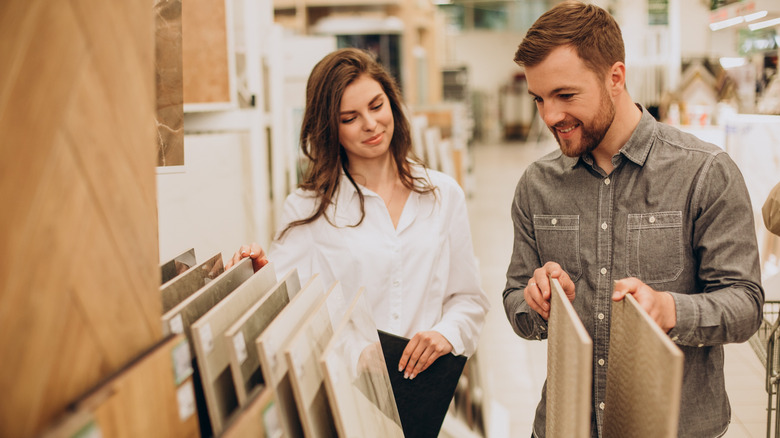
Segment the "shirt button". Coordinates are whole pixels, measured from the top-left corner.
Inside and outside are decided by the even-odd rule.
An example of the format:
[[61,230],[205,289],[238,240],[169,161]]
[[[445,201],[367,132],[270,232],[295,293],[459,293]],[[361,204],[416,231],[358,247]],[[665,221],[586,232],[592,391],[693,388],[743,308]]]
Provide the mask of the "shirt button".
[[556,225],[558,221],[557,222],[557,218],[553,218],[551,221],[552,226],[553,225]]
[[672,341],[676,341],[678,340],[678,336],[675,336],[671,338]]
[[699,349],[700,348],[704,346],[704,344],[698,344]]
[[604,230],[606,230],[608,226],[606,222],[604,222],[603,224],[602,222],[601,228]]
[[598,362],[599,365],[602,366],[603,366],[605,362],[604,359],[599,359]]
[[599,403],[599,408],[600,410],[604,410],[605,405],[604,402],[600,402],[602,403]]
[[599,313],[597,316],[599,320],[603,320],[605,316],[603,313]]
[[392,284],[396,287],[399,286],[400,282],[399,280],[394,280]]
[[399,319],[399,314],[397,313],[393,313],[392,316],[393,319],[395,320]]
[[604,181],[605,185],[609,185],[611,181],[609,180],[611,179],[607,178]]
[[603,276],[604,275],[607,273],[607,269],[605,268],[601,268],[600,272]]
[[650,223],[654,223],[656,222],[656,218],[653,216],[652,216],[648,219]]

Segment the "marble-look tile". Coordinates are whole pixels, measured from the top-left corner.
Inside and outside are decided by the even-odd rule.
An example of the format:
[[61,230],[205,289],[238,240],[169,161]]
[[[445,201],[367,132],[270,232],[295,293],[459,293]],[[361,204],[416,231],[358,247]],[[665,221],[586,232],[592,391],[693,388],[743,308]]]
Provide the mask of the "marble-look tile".
[[183,132],[183,110],[182,5],[181,0],[156,0],[154,6],[156,20],[155,67],[157,106],[156,118],[158,135],[158,166],[184,165]]

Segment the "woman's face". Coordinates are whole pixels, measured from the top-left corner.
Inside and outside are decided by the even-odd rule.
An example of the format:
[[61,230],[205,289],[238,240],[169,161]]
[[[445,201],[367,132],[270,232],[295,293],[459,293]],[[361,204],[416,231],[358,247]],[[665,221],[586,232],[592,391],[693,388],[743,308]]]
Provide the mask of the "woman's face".
[[345,88],[341,101],[339,120],[339,137],[340,143],[345,149],[350,162],[375,158],[383,156],[388,153],[394,129],[394,120],[390,102],[382,87],[377,81],[366,75],[361,75]]

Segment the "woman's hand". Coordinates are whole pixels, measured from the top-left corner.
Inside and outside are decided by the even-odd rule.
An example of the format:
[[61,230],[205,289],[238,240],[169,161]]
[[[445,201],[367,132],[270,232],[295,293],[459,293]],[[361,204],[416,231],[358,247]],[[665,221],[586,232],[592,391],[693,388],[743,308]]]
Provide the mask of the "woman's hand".
[[453,348],[449,341],[441,334],[436,331],[425,331],[418,333],[409,341],[402,354],[398,367],[399,372],[403,371],[405,378],[413,379],[421,372],[428,368],[437,359],[442,356],[451,352]]
[[259,271],[264,266],[268,263],[268,259],[266,258],[264,250],[257,243],[253,243],[250,245],[242,245],[238,251],[233,256],[225,265],[224,270],[228,269],[237,263],[243,258],[250,257],[252,260],[253,267],[255,272]]

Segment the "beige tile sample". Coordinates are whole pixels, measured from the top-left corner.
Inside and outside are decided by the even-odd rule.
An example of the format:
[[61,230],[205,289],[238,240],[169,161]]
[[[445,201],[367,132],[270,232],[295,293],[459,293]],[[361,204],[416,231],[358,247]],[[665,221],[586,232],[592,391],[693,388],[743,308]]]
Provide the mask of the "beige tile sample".
[[299,329],[301,324],[308,316],[325,298],[325,292],[318,274],[314,274],[310,279],[261,334],[255,341],[265,384],[273,389],[285,437],[292,438],[303,437],[303,432],[294,398],[287,362],[284,356],[284,350],[288,342]]
[[220,438],[276,438],[282,436],[281,426],[279,422],[272,388],[265,387],[258,391],[248,400],[246,405],[230,419]]
[[615,438],[629,436],[639,438],[664,438],[677,436],[683,367],[683,353],[638,304],[633,295],[629,294],[622,300],[612,304],[610,336],[604,418],[604,437]]
[[337,437],[333,415],[327,397],[323,375],[320,365],[320,357],[333,335],[334,328],[342,319],[346,311],[347,303],[339,282],[335,282],[330,288],[325,299],[301,325],[298,331],[288,343],[284,353],[289,367],[294,396],[305,436],[311,438]]
[[191,324],[192,341],[196,352],[196,357],[213,432],[216,436],[222,431],[226,419],[238,406],[236,391],[230,371],[229,360],[228,343],[223,333],[249,308],[261,299],[277,281],[273,263],[268,263],[236,288],[232,293],[216,304],[205,314]]
[[244,405],[258,386],[263,387],[263,381],[259,358],[256,345],[254,341],[276,317],[281,311],[301,289],[300,280],[297,273],[297,269],[293,268],[273,286],[269,292],[242,315],[225,331],[224,336],[227,343],[230,360],[230,366],[239,405]]
[[592,341],[571,303],[563,291],[557,279],[552,278],[550,282],[551,286],[550,310],[548,342],[546,410],[546,436],[550,438],[589,438],[591,421],[592,346]]
[[379,436],[387,438],[404,436],[389,377],[373,317],[363,294],[365,289],[361,288],[351,302],[344,316],[334,331],[333,337],[321,356],[320,364],[324,373],[327,396],[335,419],[338,437],[356,437]]

